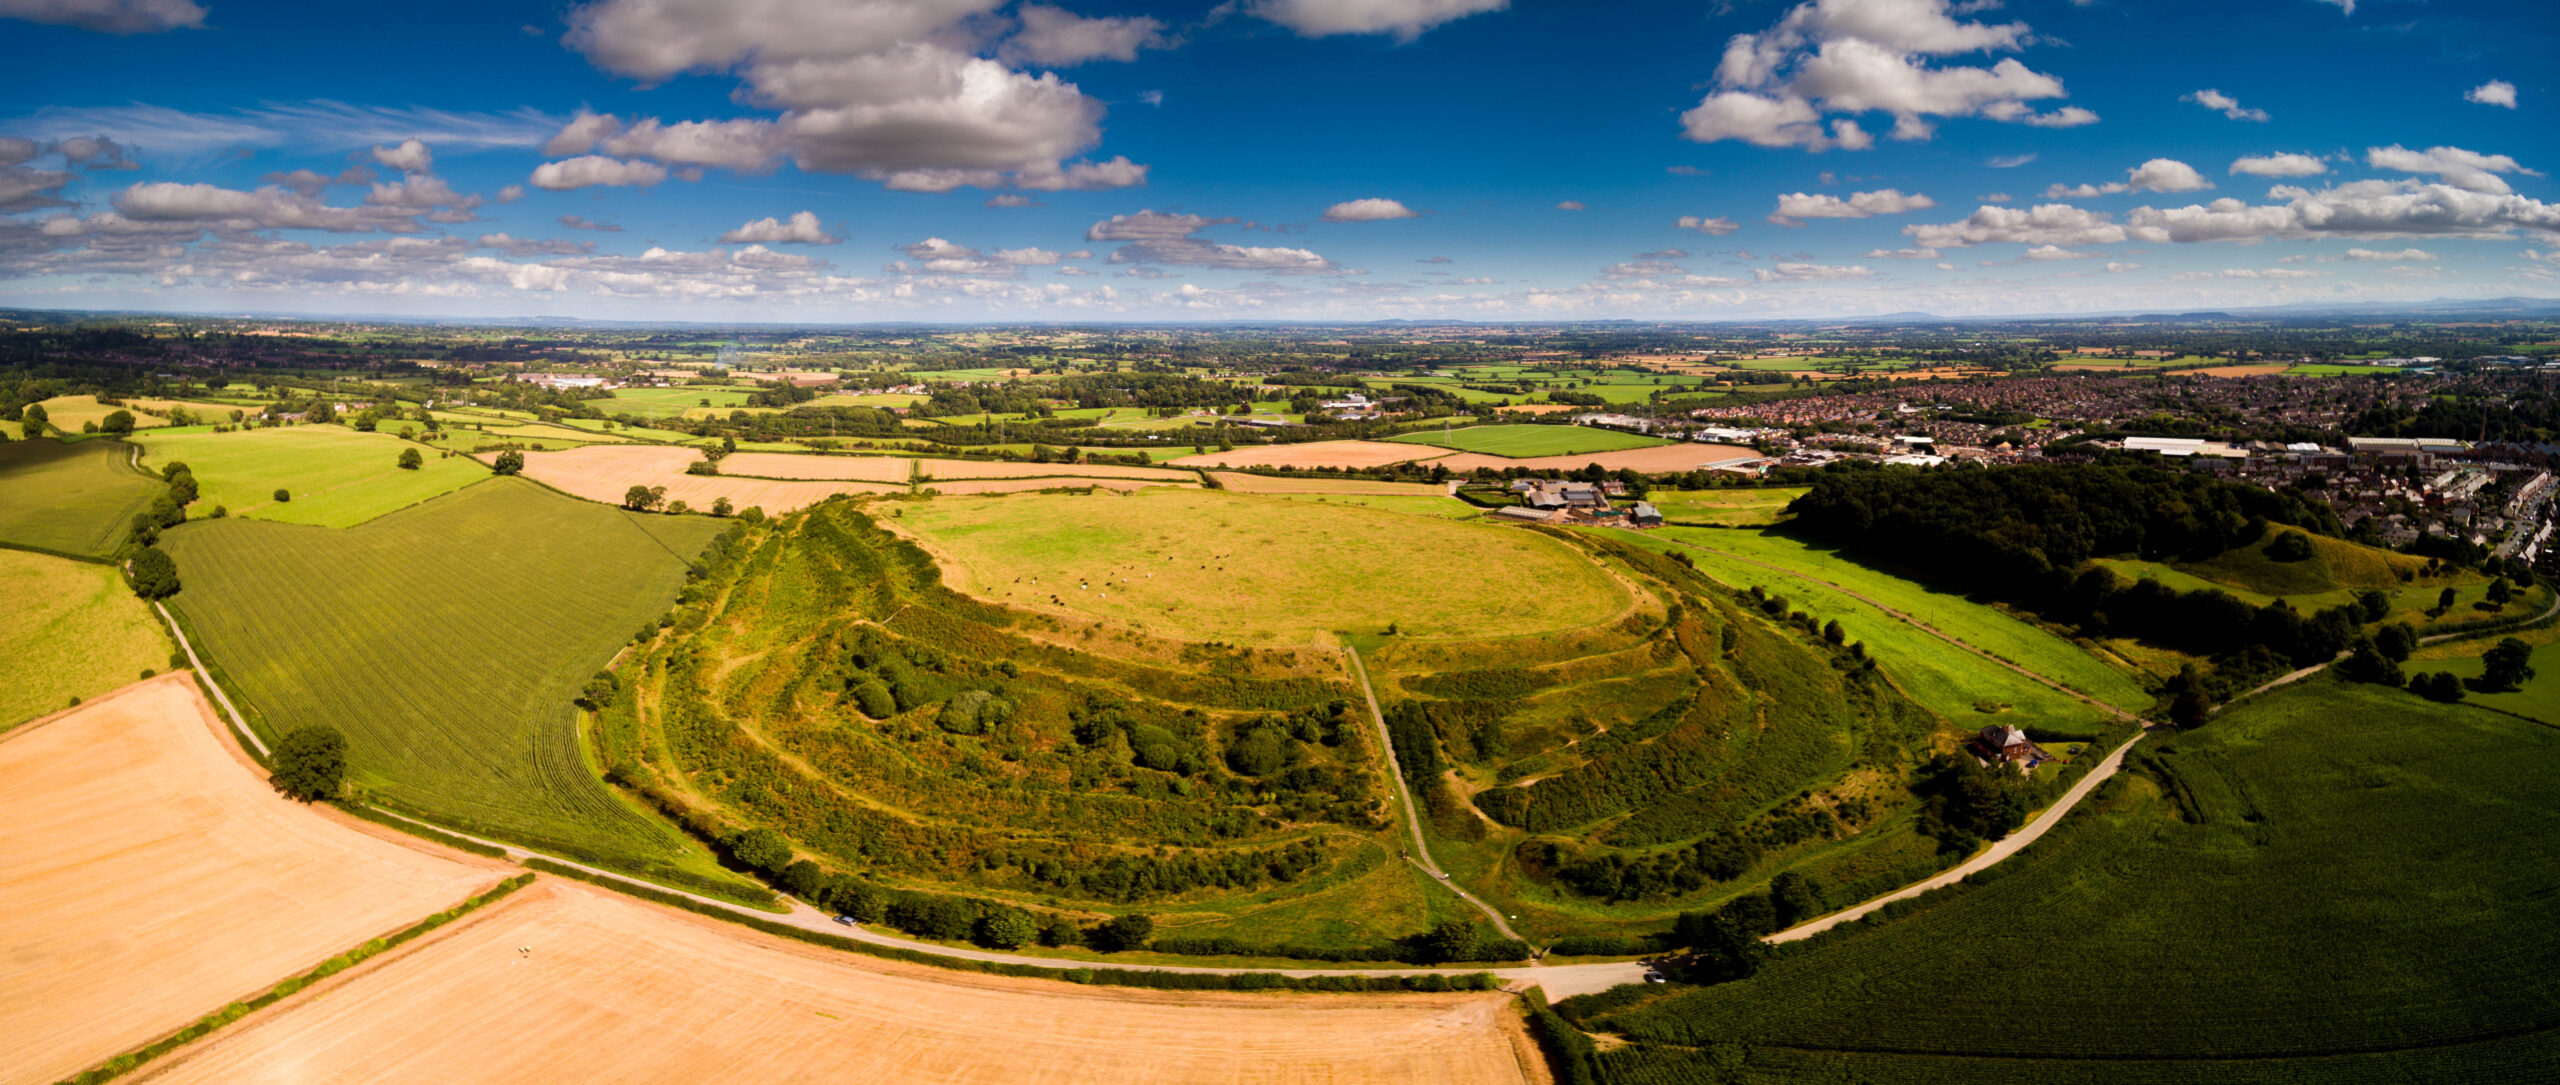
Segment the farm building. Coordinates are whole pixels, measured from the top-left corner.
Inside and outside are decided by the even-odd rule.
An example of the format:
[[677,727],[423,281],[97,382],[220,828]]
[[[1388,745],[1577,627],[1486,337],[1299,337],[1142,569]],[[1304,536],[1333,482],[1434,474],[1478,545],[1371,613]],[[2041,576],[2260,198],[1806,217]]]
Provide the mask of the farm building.
[[2047,755],[2019,728],[2001,725],[1983,727],[1970,744],[1974,752],[1986,761],[1995,764],[2025,762],[2030,766],[2047,759]]
[[1510,491],[1520,495],[1524,505],[1541,510],[1607,508],[1606,493],[1599,484],[1569,480],[1532,478],[1513,480]]
[[1562,514],[1557,511],[1542,510],[1526,506],[1509,506],[1495,510],[1493,514],[1498,519],[1516,522],[1548,522],[1556,519]]
[[1663,523],[1663,517],[1657,508],[1649,503],[1640,501],[1635,504],[1630,514],[1630,521],[1634,526],[1643,527],[1658,526]]

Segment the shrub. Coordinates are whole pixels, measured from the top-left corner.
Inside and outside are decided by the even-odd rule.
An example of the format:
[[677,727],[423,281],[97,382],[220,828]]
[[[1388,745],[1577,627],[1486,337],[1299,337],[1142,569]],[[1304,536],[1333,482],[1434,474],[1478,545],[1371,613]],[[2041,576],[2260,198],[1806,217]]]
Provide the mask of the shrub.
[[284,735],[274,749],[271,785],[289,797],[305,802],[328,800],[337,796],[344,783],[346,739],[336,728],[315,723]]
[[507,476],[519,475],[523,469],[525,461],[522,452],[514,450],[499,452],[493,463],[493,472],[498,475]]
[[1132,914],[1114,917],[1088,932],[1085,941],[1094,948],[1106,952],[1143,949],[1152,936],[1154,924],[1150,916]]
[[788,841],[777,832],[769,828],[757,828],[731,834],[724,842],[725,847],[739,863],[760,871],[779,873],[792,860],[792,848]]
[[274,501],[278,503],[289,503],[291,496],[288,489],[283,488],[279,488],[274,491],[272,496]]

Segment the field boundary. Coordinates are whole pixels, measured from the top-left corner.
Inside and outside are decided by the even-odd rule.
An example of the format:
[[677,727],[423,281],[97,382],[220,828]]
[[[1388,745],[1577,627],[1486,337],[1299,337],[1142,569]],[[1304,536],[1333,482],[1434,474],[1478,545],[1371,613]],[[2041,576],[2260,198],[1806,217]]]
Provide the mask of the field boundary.
[[[1412,837],[1415,849],[1406,861],[1432,875],[1436,881],[1485,914],[1504,937],[1525,943],[1499,910],[1458,885],[1436,863],[1429,852],[1419,813],[1415,807],[1393,746],[1393,741],[1363,664],[1356,650],[1346,646],[1344,652],[1360,685],[1387,762],[1387,768],[1395,787],[1404,821]],[[1537,967],[1542,955],[1534,952],[1529,963]]]
[[249,725],[213,677],[210,669],[201,659],[180,624],[159,600],[153,600],[152,607],[158,612],[185,654],[197,678],[224,710],[233,727],[257,752],[258,758],[262,762],[272,757],[272,752]]

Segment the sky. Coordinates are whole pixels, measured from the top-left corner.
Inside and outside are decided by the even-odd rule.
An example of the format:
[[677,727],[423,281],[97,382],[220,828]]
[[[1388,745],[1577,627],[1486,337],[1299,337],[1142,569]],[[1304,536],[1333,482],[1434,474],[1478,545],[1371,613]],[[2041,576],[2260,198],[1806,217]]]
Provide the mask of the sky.
[[1573,3],[1562,0],[1233,0],[1223,4],[1087,0],[607,0],[562,4],[329,5],[238,0],[0,0],[0,250],[0,305],[40,308],[796,323],[1834,318],[1908,312],[1984,316],[2560,294],[2559,4],[2426,0],[1857,0]]

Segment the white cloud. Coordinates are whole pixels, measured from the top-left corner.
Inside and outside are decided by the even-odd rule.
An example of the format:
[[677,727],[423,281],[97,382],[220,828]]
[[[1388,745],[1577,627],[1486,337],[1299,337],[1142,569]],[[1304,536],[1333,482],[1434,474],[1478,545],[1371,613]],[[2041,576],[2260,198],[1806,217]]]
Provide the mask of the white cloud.
[[1903,228],[1923,248],[1960,248],[1975,244],[2014,243],[2072,246],[2121,242],[2127,237],[2124,227],[2114,223],[2109,215],[2064,204],[2045,204],[2026,209],[1984,205],[1965,220],[1946,224],[1915,224]]
[[1878,259],[1937,260],[1942,255],[1936,248],[1922,248],[1907,248],[1890,250],[1878,248],[1864,254],[1863,258]]
[[63,156],[66,166],[78,166],[90,171],[132,170],[140,168],[129,156],[132,149],[110,138],[102,137],[74,137],[55,141],[44,149]]
[[1894,214],[1935,207],[1935,201],[1922,194],[1905,195],[1895,189],[1889,188],[1875,191],[1854,193],[1846,200],[1827,194],[1790,193],[1778,196],[1776,210],[1766,219],[1771,223],[1784,226],[1800,226],[1803,219],[1814,218],[1852,219]]
[[2485,193],[2444,184],[2375,180],[2348,183],[2317,191],[2278,185],[2269,194],[2283,204],[2253,205],[2229,198],[2182,208],[2138,208],[2128,214],[2128,236],[2148,242],[2184,242],[2332,236],[2372,238],[2434,236],[2485,238],[2508,236],[2518,229],[2560,234],[2560,207],[2518,195]]
[[415,209],[392,205],[334,208],[311,196],[279,186],[265,186],[249,192],[200,183],[146,182],[116,192],[111,201],[119,217],[133,222],[182,224],[188,228],[235,233],[274,229],[305,229],[338,232],[388,232],[411,233],[420,231]]
[[2046,199],[2085,198],[2139,191],[2160,192],[2182,192],[2209,189],[2215,187],[2188,164],[2172,159],[2155,158],[2127,171],[2127,181],[2094,185],[2085,183],[2075,186],[2067,186],[2057,183],[2050,185],[2043,195]]
[[1053,6],[1032,4],[1018,10],[1019,27],[998,53],[1006,61],[1059,67],[1072,66],[1098,59],[1134,61],[1140,48],[1163,46],[1163,22],[1146,16],[1086,18]]
[[2128,272],[2140,269],[2143,265],[2136,263],[2111,261],[2103,265],[2103,270],[2111,274]]
[[1416,213],[1397,200],[1373,197],[1340,202],[1328,207],[1321,217],[1323,221],[1340,223],[1378,221],[1419,217]]
[[2491,80],[2465,93],[2465,100],[2473,103],[2500,106],[2511,110],[2517,108],[2517,92],[2514,84],[2501,80]]
[[59,193],[74,177],[67,171],[42,170],[13,165],[0,169],[0,213],[11,213],[51,207],[71,207],[70,202],[59,198]]
[[1325,273],[1339,270],[1334,264],[1306,248],[1240,246],[1213,242],[1197,235],[1210,226],[1235,222],[1230,218],[1212,219],[1197,215],[1144,211],[1116,216],[1091,225],[1086,233],[1087,240],[1126,242],[1108,257],[1115,264],[1187,266],[1282,273]]
[[1875,272],[1863,266],[1843,266],[1781,261],[1772,268],[1754,269],[1754,279],[1759,282],[1808,281],[1859,279],[1871,277]]
[[0,167],[17,166],[45,153],[45,146],[33,140],[16,137],[0,136]]
[[1769,30],[1730,38],[1716,73],[1716,89],[1681,117],[1686,138],[1702,142],[1731,139],[1775,147],[1864,149],[1873,138],[1853,117],[1877,111],[1893,116],[1892,137],[1923,141],[1933,134],[1932,117],[1975,117],[2047,127],[2069,127],[2097,122],[2097,114],[2076,106],[2039,114],[2027,103],[2065,96],[2062,82],[2007,56],[1987,67],[1935,64],[1933,58],[1976,52],[2017,51],[2030,42],[2027,24],[1966,22],[1954,16],[1982,10],[1977,4],[1950,5],[1944,0],[1809,0],[1796,6]]
[[575,214],[565,214],[559,217],[558,221],[564,228],[600,232],[622,232],[623,228],[619,225],[594,221]]
[[1011,193],[1004,193],[991,196],[985,201],[985,205],[992,208],[1014,208],[1043,206],[1040,200],[1030,196]]
[[2439,259],[2438,255],[2413,247],[2393,251],[2379,251],[2362,248],[2351,248],[2340,258],[2350,261],[2381,262],[2408,261],[2434,261]]
[[666,180],[667,170],[653,163],[617,160],[607,157],[588,155],[560,161],[545,163],[535,169],[530,178],[530,184],[548,190],[567,190],[592,186],[651,186]]
[[2232,174],[2245,174],[2263,177],[2280,177],[2289,178],[2325,174],[2328,168],[2320,159],[2312,156],[2292,153],[2277,153],[2263,156],[2245,156],[2235,160],[2229,169]]
[[2180,100],[2193,103],[2221,112],[2229,119],[2247,121],[2263,122],[2269,119],[2268,113],[2262,109],[2244,107],[2237,100],[2214,89],[2207,88],[2181,96]]
[[432,166],[432,155],[428,147],[418,139],[408,139],[392,147],[375,146],[371,150],[371,157],[379,164],[408,173],[429,173]]
[[2355,12],[2358,0],[2314,0],[2316,2],[2338,7],[2342,10],[2342,14],[2350,16]]
[[812,244],[838,244],[841,239],[826,232],[814,211],[801,210],[786,220],[769,217],[748,222],[721,235],[718,241],[729,244],[744,243],[780,244],[785,243]]
[[2013,155],[1997,156],[1986,160],[1985,165],[1997,169],[2016,168],[2031,163],[2037,159],[2038,155],[2034,153],[2026,153]]
[[598,114],[583,108],[541,147],[541,154],[552,157],[567,157],[587,154],[593,151],[599,141],[621,130],[622,123],[618,117],[610,114]]
[[2028,249],[2020,256],[2027,261],[2052,261],[2086,259],[2093,258],[2096,254],[2069,250],[2059,246],[2047,244]]
[[1564,200],[1555,205],[1555,210],[1570,211],[1577,211],[1586,210],[1587,206],[1583,202],[1575,200]]
[[1306,37],[1352,34],[1384,33],[1409,42],[1431,27],[1472,15],[1505,10],[1510,0],[1250,0],[1246,8],[1250,14],[1286,27]]
[[[664,164],[690,166],[719,166],[750,174],[770,168],[781,147],[772,122],[749,118],[715,121],[686,121],[668,125],[655,118],[645,118],[597,141],[602,153],[621,158],[649,158]],[[584,115],[571,122],[571,130],[589,118]],[[564,129],[563,137],[570,136],[570,129]]]
[[2395,144],[2386,148],[2368,148],[2367,162],[2372,167],[2410,173],[2438,174],[2446,184],[2472,192],[2501,195],[2511,192],[2511,187],[2495,174],[2519,172],[2532,177],[2540,174],[2522,168],[2513,158],[2505,155],[2488,155],[2448,146],[2431,147],[2421,153]]
[[1135,213],[1112,216],[1089,227],[1085,237],[1092,241],[1127,241],[1165,239],[1187,237],[1209,226],[1235,221],[1231,219],[1211,219],[1201,216],[1178,213],[1159,213],[1148,209]]
[[1725,217],[1705,217],[1690,215],[1679,216],[1675,224],[1678,228],[1696,230],[1711,236],[1724,236],[1736,232],[1740,227],[1735,220]]
[[1053,164],[1033,164],[1017,171],[1012,181],[1017,187],[1041,191],[1098,190],[1145,186],[1150,167],[1132,162],[1124,156],[1116,156],[1107,162],[1073,162],[1062,169]]
[[508,255],[517,257],[547,255],[564,256],[590,254],[596,245],[590,241],[572,241],[564,239],[521,239],[502,232],[482,235],[478,240],[479,247],[498,249]]
[[2216,271],[2195,271],[2183,272],[2170,276],[2168,281],[2174,282],[2221,278],[2227,279],[2279,280],[2318,277],[2327,273],[2293,268],[2251,269],[2241,268]]
[[152,33],[184,28],[201,28],[207,10],[190,0],[0,0],[0,18],[11,18],[113,34]]
[[1981,194],[1977,198],[1977,202],[1998,204],[2012,202],[2013,197],[2007,193],[1999,192]]

